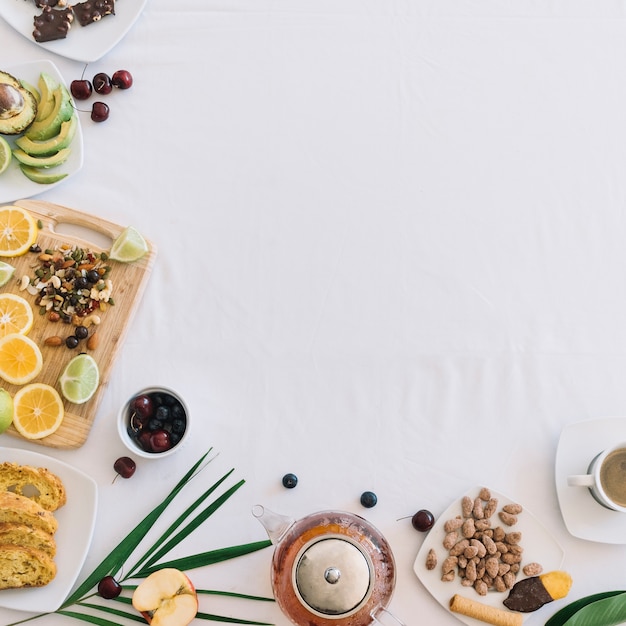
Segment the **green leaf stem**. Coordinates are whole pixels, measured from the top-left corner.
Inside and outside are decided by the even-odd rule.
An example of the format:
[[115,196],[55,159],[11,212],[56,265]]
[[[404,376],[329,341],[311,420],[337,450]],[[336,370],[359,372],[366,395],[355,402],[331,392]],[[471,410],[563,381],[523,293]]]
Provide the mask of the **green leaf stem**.
[[[164,512],[188,483],[200,473],[213,460],[208,458],[211,448],[194,464],[160,504],[143,518],[85,579],[54,613],[99,626],[120,626],[119,618],[146,624],[144,618],[136,612],[124,610],[123,605],[131,607],[132,599],[122,595],[104,604],[86,602],[89,598],[97,596],[96,588],[101,579],[109,575],[115,577],[126,568],[127,573],[117,581],[121,583],[133,579],[141,579],[162,568],[173,567],[182,571],[207,566],[249,554],[272,545],[269,540],[265,540],[207,551],[164,562],[164,557],[176,546],[198,528],[239,490],[246,481],[240,480],[197,512],[205,502],[231,475],[234,470],[230,470],[220,478],[178,516],[129,569],[127,561],[148,535]],[[245,620],[198,612],[198,619],[240,624],[251,626],[271,626],[264,622]],[[275,599],[244,594],[207,590],[196,590],[197,594],[216,595],[259,601],[272,601]],[[14,626],[35,620],[51,613],[43,613],[6,625]],[[136,585],[125,584],[121,586],[126,593],[134,591]],[[111,615],[118,619],[112,622]]]
[[578,612],[582,608],[595,602],[621,594],[625,593],[623,590],[603,592],[587,596],[579,599],[568,604],[553,615],[545,624],[545,626],[564,626],[570,618]]

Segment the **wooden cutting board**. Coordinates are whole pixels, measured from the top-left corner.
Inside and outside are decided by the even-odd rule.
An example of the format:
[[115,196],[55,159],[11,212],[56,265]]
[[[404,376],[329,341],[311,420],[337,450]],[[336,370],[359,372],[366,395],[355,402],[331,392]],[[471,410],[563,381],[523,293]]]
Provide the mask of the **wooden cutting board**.
[[[113,284],[113,296],[115,304],[98,313],[101,323],[96,327],[100,341],[94,350],[87,350],[83,340],[76,349],[69,349],[64,345],[53,347],[44,345],[45,338],[54,335],[65,337],[73,334],[75,327],[67,323],[49,321],[46,315],[41,315],[35,303],[35,297],[20,289],[19,280],[23,275],[33,276],[33,266],[38,263],[38,254],[29,252],[21,257],[2,259],[16,267],[13,279],[0,289],[0,293],[11,292],[24,297],[33,306],[34,324],[28,335],[41,348],[43,359],[43,370],[32,382],[48,383],[59,391],[58,378],[68,362],[79,353],[85,351],[92,355],[98,364],[100,373],[100,385],[93,397],[84,404],[78,405],[64,401],[65,415],[61,426],[54,434],[33,442],[45,446],[68,449],[83,446],[88,436],[109,380],[111,371],[135,312],[140,302],[156,258],[156,246],[149,241],[150,252],[137,262],[129,263],[109,262],[111,266],[110,278]],[[74,245],[97,252],[108,251],[113,240],[126,228],[80,211],[42,201],[22,200],[13,204],[28,210],[41,227],[38,232],[37,243],[43,251],[57,248],[63,244]],[[0,380],[0,385],[14,395],[19,387]],[[20,434],[11,426],[5,433],[22,439]],[[87,238],[92,234],[93,240]]]

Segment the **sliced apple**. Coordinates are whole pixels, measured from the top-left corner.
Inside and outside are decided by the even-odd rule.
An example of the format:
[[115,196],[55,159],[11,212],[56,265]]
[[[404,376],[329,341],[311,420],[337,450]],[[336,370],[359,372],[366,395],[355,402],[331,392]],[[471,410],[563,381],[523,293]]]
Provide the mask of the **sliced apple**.
[[164,568],[150,575],[136,587],[132,599],[132,604],[135,609],[140,612],[151,626],[186,626],[192,622],[198,612],[198,600],[194,585],[182,571],[174,568]]

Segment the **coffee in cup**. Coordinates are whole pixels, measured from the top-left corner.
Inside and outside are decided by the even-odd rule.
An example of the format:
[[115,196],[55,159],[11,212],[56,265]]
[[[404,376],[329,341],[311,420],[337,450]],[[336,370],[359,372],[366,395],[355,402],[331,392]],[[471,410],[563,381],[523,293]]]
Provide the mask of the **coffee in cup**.
[[568,485],[587,487],[595,499],[604,506],[615,511],[626,512],[626,443],[622,443],[605,450],[599,454],[592,460],[587,474],[579,475],[572,475],[568,477]]

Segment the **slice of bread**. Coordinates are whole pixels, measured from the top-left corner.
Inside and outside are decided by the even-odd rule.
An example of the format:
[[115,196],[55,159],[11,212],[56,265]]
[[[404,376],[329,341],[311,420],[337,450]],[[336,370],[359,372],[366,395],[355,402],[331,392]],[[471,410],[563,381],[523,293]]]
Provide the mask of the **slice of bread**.
[[0,522],[18,523],[40,529],[51,534],[55,533],[58,527],[58,522],[52,512],[46,510],[35,501],[28,498],[11,492],[0,492]]
[[54,474],[45,468],[17,464],[3,461],[0,465],[0,491],[9,491],[26,496],[35,501],[48,511],[55,511],[66,503],[66,492],[62,481]]
[[40,587],[46,585],[53,580],[56,574],[56,566],[53,560],[43,552],[30,548],[6,544],[0,544],[0,589],[4,589],[24,587]]
[[6,523],[0,523],[0,544],[8,544],[31,548],[44,552],[50,557],[54,558],[56,554],[56,543],[53,535],[38,528],[30,527],[24,524],[4,522]]

